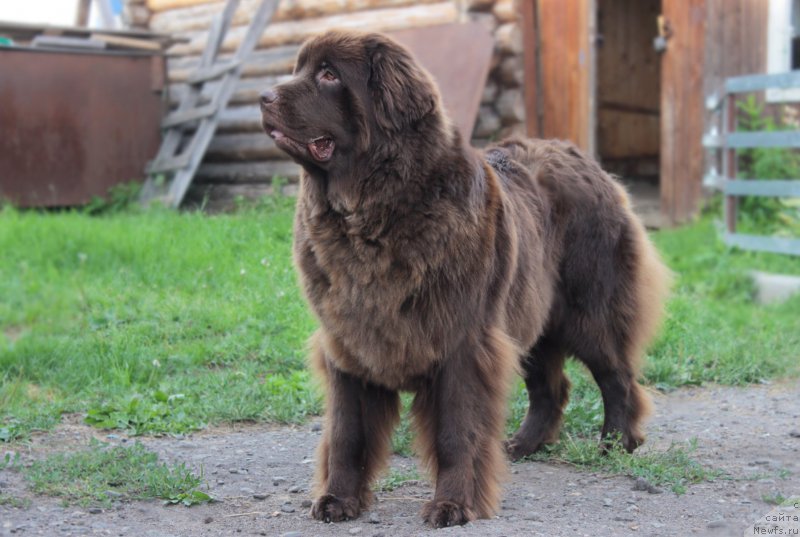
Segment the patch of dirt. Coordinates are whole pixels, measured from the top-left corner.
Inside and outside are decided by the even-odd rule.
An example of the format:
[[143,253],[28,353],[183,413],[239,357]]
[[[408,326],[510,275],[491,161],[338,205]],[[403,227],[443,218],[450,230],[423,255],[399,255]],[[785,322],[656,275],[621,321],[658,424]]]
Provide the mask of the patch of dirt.
[[[62,507],[57,499],[30,496],[18,471],[0,471],[0,496],[33,499],[27,509],[0,505],[0,535],[99,535],[157,537],[242,535],[297,536],[357,535],[366,536],[418,536],[436,531],[443,535],[494,537],[505,536],[593,536],[641,535],[645,536],[738,535],[774,508],[763,499],[780,494],[786,497],[800,495],[800,381],[744,388],[716,387],[685,389],[656,397],[656,412],[648,425],[648,446],[663,447],[697,438],[696,460],[727,473],[724,478],[689,486],[686,494],[679,496],[667,490],[658,495],[634,489],[634,479],[598,474],[555,463],[526,462],[512,465],[512,476],[506,487],[501,511],[495,519],[475,521],[464,527],[431,530],[423,525],[418,512],[432,492],[428,482],[410,482],[390,492],[379,492],[373,509],[357,520],[338,524],[316,523],[308,516],[314,453],[320,434],[318,421],[299,428],[265,426],[225,427],[182,438],[150,438],[141,440],[165,460],[184,461],[196,468],[203,468],[212,493],[220,502],[188,508],[164,505],[156,501],[123,503],[97,513],[74,507]],[[64,446],[85,446],[91,436],[118,443],[131,442],[122,435],[99,433],[70,418],[53,433],[36,437],[21,451],[22,463]],[[392,468],[406,473],[416,465],[415,459],[393,457]]]

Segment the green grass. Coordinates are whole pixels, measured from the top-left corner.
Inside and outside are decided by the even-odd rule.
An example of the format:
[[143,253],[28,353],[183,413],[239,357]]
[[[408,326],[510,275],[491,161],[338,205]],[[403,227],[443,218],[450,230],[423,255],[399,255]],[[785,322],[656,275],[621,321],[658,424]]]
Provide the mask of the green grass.
[[269,210],[249,210],[239,214],[209,217],[201,214],[155,211],[92,217],[76,212],[48,213],[0,211],[0,403],[0,439],[9,440],[53,425],[61,412],[87,412],[108,416],[97,423],[126,429],[134,433],[182,432],[220,421],[265,420],[295,423],[320,410],[320,401],[304,368],[305,342],[314,325],[297,288],[290,256],[292,205],[278,199]]
[[382,492],[392,491],[410,481],[416,481],[420,479],[420,476],[416,469],[404,470],[403,471],[399,470],[391,469],[388,474],[375,485],[375,489]]
[[[244,421],[299,422],[321,410],[320,397],[304,367],[305,342],[316,325],[299,292],[291,262],[292,201],[276,198],[232,214],[210,216],[189,212],[177,213],[164,210],[107,212],[94,216],[78,212],[0,211],[0,441],[23,439],[32,431],[53,428],[63,412],[82,412],[94,426],[125,430],[132,434],[180,434],[217,422]],[[649,352],[643,381],[660,389],[711,382],[742,384],[797,375],[800,362],[800,296],[772,307],[753,304],[748,270],[800,274],[799,258],[744,252],[728,248],[717,240],[713,220],[706,216],[691,226],[654,233],[654,240],[677,277],[664,328]],[[595,444],[603,413],[599,393],[582,366],[571,362],[567,368],[574,385],[565,420],[563,450],[549,456],[591,466],[574,446]],[[511,397],[510,431],[520,422],[527,403],[520,383]],[[395,440],[395,450],[408,453],[412,434],[405,419]],[[637,457],[620,456],[634,473]],[[661,459],[679,465],[668,452]]]
[[172,465],[159,462],[157,455],[137,443],[129,447],[111,446],[94,441],[88,449],[68,454],[57,453],[43,460],[33,462],[31,466],[23,470],[33,492],[62,498],[64,504],[93,505],[109,505],[116,500],[147,499],[162,499],[165,503],[191,505],[211,500],[210,496],[198,489],[203,482],[202,477],[187,469],[183,463]]

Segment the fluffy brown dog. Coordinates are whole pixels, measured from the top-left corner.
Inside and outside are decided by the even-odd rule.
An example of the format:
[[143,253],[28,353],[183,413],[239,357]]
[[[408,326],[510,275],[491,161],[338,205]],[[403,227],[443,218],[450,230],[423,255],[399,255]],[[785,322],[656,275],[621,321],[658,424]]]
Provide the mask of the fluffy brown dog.
[[644,440],[639,425],[649,403],[636,381],[638,361],[658,323],[668,275],[632,211],[623,188],[568,142],[509,140],[482,152],[470,148],[446,117],[435,85],[406,49],[383,35],[330,32],[307,42],[300,50],[293,80],[261,94],[264,130],[304,168],[296,214],[294,252],[305,292],[322,325],[313,339],[313,362],[324,379],[327,393],[325,430],[318,454],[318,495],[311,512],[317,520],[336,521],[357,517],[372,499],[371,483],[388,459],[391,433],[399,418],[399,390],[415,391],[413,409],[419,450],[436,481],[435,496],[423,509],[423,518],[434,527],[462,524],[477,517],[489,517],[497,510],[505,460],[501,439],[510,377],[520,366],[529,391],[530,407],[522,427],[505,446],[511,457],[522,457],[557,439],[569,385],[562,368],[568,354],[586,363],[601,389],[605,407],[603,438],[619,434],[625,448],[632,450]]

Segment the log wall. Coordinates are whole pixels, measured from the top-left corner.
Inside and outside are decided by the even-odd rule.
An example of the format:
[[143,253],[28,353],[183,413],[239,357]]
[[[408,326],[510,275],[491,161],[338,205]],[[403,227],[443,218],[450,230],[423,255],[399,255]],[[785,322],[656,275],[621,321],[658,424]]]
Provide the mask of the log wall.
[[[472,137],[474,145],[485,145],[490,140],[511,134],[524,133],[525,109],[523,90],[522,32],[520,26],[518,0],[280,0],[278,10],[260,40],[257,49],[247,63],[230,104],[224,115],[189,194],[190,199],[202,199],[210,203],[231,198],[231,192],[260,193],[267,191],[275,175],[296,181],[300,170],[262,133],[257,102],[260,91],[289,78],[299,46],[305,39],[329,28],[348,28],[381,31],[391,31],[471,20],[478,20],[489,27],[495,37],[495,50]],[[170,85],[170,100],[174,106],[186,90],[186,79],[198,64],[213,17],[223,9],[225,0],[126,0],[126,17],[131,26],[172,34],[188,40],[169,49],[168,70]],[[242,0],[223,45],[222,58],[232,55],[245,33],[250,17],[261,0]]]

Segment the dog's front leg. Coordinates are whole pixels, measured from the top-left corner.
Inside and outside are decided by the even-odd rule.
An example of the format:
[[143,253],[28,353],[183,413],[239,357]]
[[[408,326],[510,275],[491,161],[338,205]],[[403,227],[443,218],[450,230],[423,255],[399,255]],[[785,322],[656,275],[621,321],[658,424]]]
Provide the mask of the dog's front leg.
[[434,377],[417,393],[412,410],[416,420],[419,448],[436,480],[435,497],[423,507],[422,515],[425,521],[435,527],[462,525],[478,517],[484,518],[492,516],[498,507],[500,495],[500,481],[506,473],[506,464],[501,442],[505,414],[507,383],[515,355],[512,347],[505,338],[488,336],[451,359],[443,362]]
[[372,499],[371,483],[388,459],[392,431],[399,417],[399,400],[397,392],[367,383],[334,367],[330,360],[325,360],[326,396],[326,415],[323,436],[318,452],[317,470],[317,498],[312,507],[311,513],[314,518],[327,522],[334,522],[356,518]]

